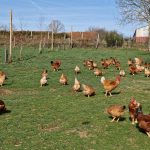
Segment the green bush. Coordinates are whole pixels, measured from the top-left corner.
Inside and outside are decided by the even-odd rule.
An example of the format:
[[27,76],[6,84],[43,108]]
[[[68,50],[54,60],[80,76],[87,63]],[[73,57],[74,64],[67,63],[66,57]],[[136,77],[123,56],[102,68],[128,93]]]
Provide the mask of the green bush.
[[116,31],[110,31],[112,32],[108,32],[106,35],[106,38],[105,38],[107,45],[107,47],[115,47],[113,46],[119,47],[123,45],[123,37],[120,33],[119,35]]

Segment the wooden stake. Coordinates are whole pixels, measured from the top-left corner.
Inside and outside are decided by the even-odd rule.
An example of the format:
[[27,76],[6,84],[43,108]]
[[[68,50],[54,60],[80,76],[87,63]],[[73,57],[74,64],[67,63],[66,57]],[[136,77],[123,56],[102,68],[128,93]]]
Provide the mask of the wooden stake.
[[83,31],[81,34],[81,40],[83,40],[84,34],[83,36]]
[[14,40],[13,39],[14,44],[13,42],[13,48],[15,48],[16,42],[15,37],[13,38]]
[[20,52],[20,61],[22,58],[22,45],[21,43]]
[[97,36],[96,48],[97,50],[99,43],[99,32]]
[[53,50],[54,44],[54,37],[53,24],[53,20],[52,23],[52,31],[51,35],[52,33],[51,38],[51,50]]
[[31,35],[30,35],[32,39],[33,34],[31,30]]
[[65,51],[65,46],[66,38],[66,34],[64,32],[64,37],[63,48]]
[[8,63],[8,51],[6,47],[6,45],[4,50],[5,56],[5,63]]
[[42,51],[42,39],[39,44],[39,53],[43,52]]
[[73,47],[73,38],[72,33],[73,27],[71,25],[71,33],[70,33],[71,35],[70,39],[71,37],[70,41],[70,45],[72,49]]
[[81,32],[81,47],[83,47],[83,39],[84,37],[83,32]]
[[10,42],[9,55],[9,63],[13,62],[12,61],[12,31],[13,33],[12,26],[12,10],[10,10]]
[[48,41],[49,39],[49,30],[48,32]]
[[43,45],[42,47],[45,48],[46,40],[44,36]]

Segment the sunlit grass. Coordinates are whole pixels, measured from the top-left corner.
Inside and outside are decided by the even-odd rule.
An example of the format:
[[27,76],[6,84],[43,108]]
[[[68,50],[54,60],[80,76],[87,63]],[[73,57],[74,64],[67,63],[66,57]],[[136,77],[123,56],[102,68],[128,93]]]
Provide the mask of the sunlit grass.
[[[11,64],[0,63],[0,69],[6,72],[8,76],[4,86],[0,88],[0,99],[4,100],[8,109],[12,112],[0,115],[0,129],[1,133],[0,140],[0,147],[2,150],[25,149],[41,149],[60,150],[64,149],[69,150],[78,149],[76,150],[91,149],[109,149],[113,150],[130,149],[137,150],[141,149],[148,150],[150,139],[144,133],[140,132],[137,127],[132,125],[129,119],[128,110],[125,114],[125,120],[118,123],[110,123],[110,119],[104,110],[111,104],[120,104],[128,106],[128,103],[133,95],[137,101],[141,102],[145,113],[150,113],[150,104],[149,100],[150,94],[150,78],[144,77],[144,73],[141,73],[134,76],[129,75],[127,63],[127,58],[141,57],[146,61],[150,61],[150,54],[146,52],[135,50],[99,50],[91,49],[87,50],[83,49],[76,49],[53,51],[44,50],[42,54],[39,54],[37,49],[28,49],[23,49],[22,60],[19,60],[19,50],[15,48],[13,55],[13,63]],[[114,93],[119,93],[107,98],[104,95],[104,90],[100,82],[100,78],[95,77],[92,71],[90,71],[84,67],[82,63],[84,59],[88,59],[90,58],[96,61],[101,69],[100,62],[101,58],[108,58],[110,57],[116,57],[121,63],[121,68],[126,71],[126,76],[122,79],[121,83]],[[81,83],[92,85],[96,90],[96,95],[89,98],[85,97],[82,92],[74,93],[71,88],[74,82],[74,69],[77,64],[81,69],[81,73],[77,77]],[[47,69],[49,74],[48,77],[48,85],[41,88],[39,83],[42,69]],[[57,72],[53,72],[50,65],[50,61],[55,59],[60,59],[62,62],[61,70]],[[103,71],[106,78],[115,79],[115,77],[119,72],[112,66],[108,69]],[[59,83],[59,78],[62,72],[67,75],[69,84],[65,86],[61,86]],[[3,55],[1,55],[2,61],[3,59]]]

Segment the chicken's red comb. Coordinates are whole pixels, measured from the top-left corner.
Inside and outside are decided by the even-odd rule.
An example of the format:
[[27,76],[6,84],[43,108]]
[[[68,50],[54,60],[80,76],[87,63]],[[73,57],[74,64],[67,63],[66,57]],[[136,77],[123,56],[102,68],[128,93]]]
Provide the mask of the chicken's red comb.
[[119,81],[122,79],[120,78],[122,77],[118,76],[115,78]]
[[131,103],[136,103],[136,101],[134,97],[131,98]]

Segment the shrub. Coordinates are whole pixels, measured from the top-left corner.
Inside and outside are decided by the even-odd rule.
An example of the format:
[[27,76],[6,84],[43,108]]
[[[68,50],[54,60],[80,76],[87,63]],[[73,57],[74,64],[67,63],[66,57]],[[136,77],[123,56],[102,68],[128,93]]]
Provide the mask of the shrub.
[[112,31],[107,33],[105,38],[107,45],[107,47],[115,47],[113,46],[119,47],[123,45],[123,37],[120,33],[119,35],[116,31]]

